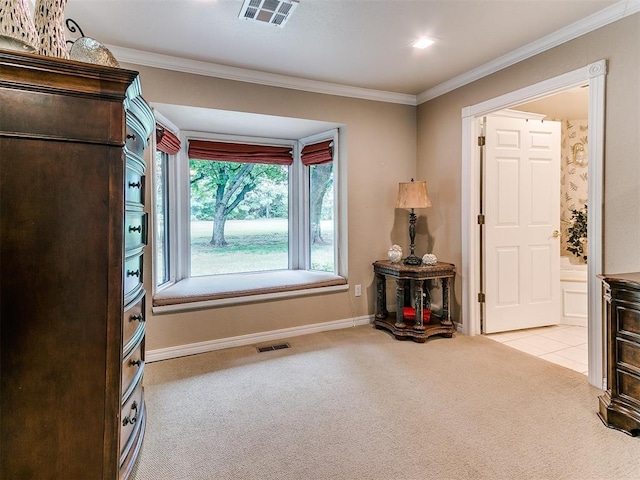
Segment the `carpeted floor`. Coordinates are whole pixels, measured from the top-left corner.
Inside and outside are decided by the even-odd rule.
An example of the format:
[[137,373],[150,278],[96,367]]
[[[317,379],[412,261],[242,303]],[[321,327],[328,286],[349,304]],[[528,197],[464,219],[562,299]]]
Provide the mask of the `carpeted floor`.
[[528,355],[482,337],[432,338],[424,344],[397,341],[386,333],[367,326],[291,338],[290,349],[258,353],[254,346],[240,347],[146,365],[145,386],[148,415],[147,432],[134,478],[139,480],[258,479],[300,480],[351,479],[391,480],[410,479],[640,479],[640,439],[606,428],[596,415],[600,390],[588,385],[586,376]]

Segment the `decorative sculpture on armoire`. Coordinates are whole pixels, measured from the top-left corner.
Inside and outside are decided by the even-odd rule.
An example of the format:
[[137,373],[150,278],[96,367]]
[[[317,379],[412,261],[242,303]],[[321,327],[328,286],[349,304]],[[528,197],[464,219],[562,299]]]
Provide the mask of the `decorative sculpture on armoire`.
[[0,48],[21,51],[29,53],[35,52],[37,48],[37,34],[33,19],[29,7],[28,0],[2,0],[0,3]]
[[37,0],[35,11],[35,25],[39,38],[37,54],[60,58],[69,59],[69,54],[65,40],[64,11],[66,6],[67,0]]

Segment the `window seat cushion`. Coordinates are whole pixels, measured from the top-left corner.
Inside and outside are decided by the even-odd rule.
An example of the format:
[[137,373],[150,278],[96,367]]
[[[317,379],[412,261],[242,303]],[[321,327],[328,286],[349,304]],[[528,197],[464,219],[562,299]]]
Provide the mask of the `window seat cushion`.
[[165,306],[259,295],[343,285],[347,283],[345,278],[330,273],[300,270],[283,270],[276,271],[195,277],[182,280],[156,294],[153,299],[153,306]]

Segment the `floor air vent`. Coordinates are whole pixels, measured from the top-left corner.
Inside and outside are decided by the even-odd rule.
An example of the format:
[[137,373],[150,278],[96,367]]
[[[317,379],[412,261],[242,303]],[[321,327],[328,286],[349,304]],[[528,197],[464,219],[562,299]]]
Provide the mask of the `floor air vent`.
[[290,345],[287,343],[281,343],[283,344],[279,344],[268,346],[257,347],[257,349],[259,353],[284,349],[290,348]]
[[239,16],[238,18],[271,24],[279,27],[283,27],[290,17],[300,0],[244,0]]

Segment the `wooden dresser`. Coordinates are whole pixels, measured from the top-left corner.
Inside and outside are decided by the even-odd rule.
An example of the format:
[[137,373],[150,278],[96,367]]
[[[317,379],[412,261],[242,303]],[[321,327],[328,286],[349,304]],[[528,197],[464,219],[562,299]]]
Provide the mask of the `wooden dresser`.
[[144,209],[144,148],[154,125],[153,115],[142,97],[137,72],[0,50],[0,306],[1,312],[0,479],[120,479],[129,477],[142,443],[145,425],[143,386],[145,322],[142,257],[147,238],[147,217]]
[[623,431],[634,436],[640,435],[640,272],[616,275],[601,275],[605,303],[606,353],[607,390],[599,398],[599,416],[607,426]]

